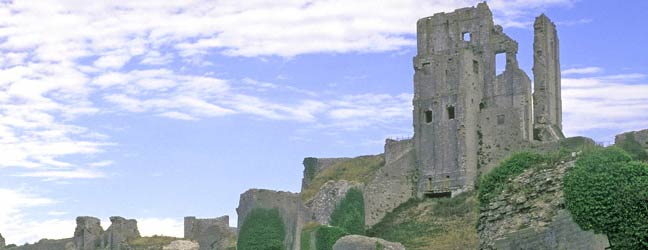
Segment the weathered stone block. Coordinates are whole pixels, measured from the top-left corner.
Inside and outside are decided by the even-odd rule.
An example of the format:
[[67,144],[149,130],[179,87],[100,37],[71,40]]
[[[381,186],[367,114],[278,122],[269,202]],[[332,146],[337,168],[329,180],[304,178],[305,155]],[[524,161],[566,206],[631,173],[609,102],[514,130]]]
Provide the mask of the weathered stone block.
[[402,244],[398,243],[390,242],[383,239],[364,236],[358,235],[349,235],[341,238],[333,245],[333,250],[405,250],[405,248]]

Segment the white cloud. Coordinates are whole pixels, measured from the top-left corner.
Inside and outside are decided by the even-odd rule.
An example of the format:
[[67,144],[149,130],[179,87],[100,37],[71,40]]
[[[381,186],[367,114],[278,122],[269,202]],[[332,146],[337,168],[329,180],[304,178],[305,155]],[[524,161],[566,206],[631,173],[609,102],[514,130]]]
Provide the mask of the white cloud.
[[34,242],[42,238],[56,239],[69,237],[74,232],[75,222],[63,220],[55,219],[40,221],[30,219],[25,215],[25,210],[32,208],[52,205],[58,202],[57,201],[39,196],[31,193],[27,190],[16,190],[0,188],[0,200],[4,201],[0,207],[0,231],[6,239],[7,244],[14,244],[21,245],[26,242]]
[[585,67],[581,68],[571,68],[564,70],[560,71],[563,76],[581,74],[591,74],[598,73],[602,72],[602,68],[596,67]]
[[141,219],[137,219],[138,223],[138,228],[142,236],[164,235],[165,236],[180,237],[180,238],[184,237],[184,222],[181,220],[169,218],[143,218]]
[[44,178],[45,180],[52,181],[64,179],[93,179],[106,177],[104,173],[95,170],[79,169],[75,169],[73,170],[60,170],[56,171],[52,170],[48,171],[37,171],[33,172],[21,173],[13,175],[13,176],[24,177],[33,177]]
[[598,140],[611,141],[614,135],[625,131],[642,129],[648,127],[648,100],[645,95],[648,91],[648,79],[642,74],[627,74],[596,77],[574,78],[562,78],[563,117],[563,127],[567,135],[582,135],[593,134],[598,130],[606,131]]

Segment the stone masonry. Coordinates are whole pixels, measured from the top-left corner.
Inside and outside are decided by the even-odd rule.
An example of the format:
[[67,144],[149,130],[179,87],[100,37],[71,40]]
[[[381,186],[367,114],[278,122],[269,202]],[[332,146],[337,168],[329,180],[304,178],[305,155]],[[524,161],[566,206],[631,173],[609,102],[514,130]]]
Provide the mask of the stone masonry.
[[279,191],[275,191],[262,189],[251,189],[240,195],[239,205],[237,209],[239,230],[243,224],[246,217],[253,208],[261,208],[278,209],[280,215],[283,221],[285,229],[285,235],[284,244],[286,250],[299,250],[301,226],[305,223],[303,218],[305,209],[299,193],[295,193]]
[[648,129],[643,130],[627,132],[615,136],[615,144],[618,145],[622,144],[622,143],[627,137],[631,135],[633,136],[635,141],[636,141],[645,148],[648,149]]
[[100,220],[98,218],[83,216],[76,218],[76,223],[77,225],[74,234],[74,242],[78,250],[94,250],[101,242],[104,231],[100,224]]
[[478,226],[478,231],[480,242],[480,249],[603,249],[610,245],[606,236],[583,230],[573,221],[571,216],[565,208],[562,183],[565,172],[574,165],[574,161],[570,161],[551,166],[546,165],[527,170],[522,174],[511,180],[507,188],[486,207],[481,208]]
[[[414,78],[413,121],[414,127],[414,147],[416,151],[416,166],[418,170],[417,196],[450,196],[472,189],[478,172],[489,170],[479,168],[493,165],[514,152],[534,142],[534,124],[546,125],[550,130],[552,136],[540,136],[542,141],[554,141],[562,138],[561,126],[560,79],[558,52],[558,43],[555,27],[544,15],[538,18],[535,28],[536,38],[534,42],[536,50],[534,72],[537,81],[535,101],[532,97],[530,78],[518,67],[517,58],[518,44],[504,33],[502,27],[494,24],[492,14],[486,3],[480,3],[476,7],[462,8],[450,13],[440,13],[421,19],[417,22],[417,54],[413,61],[415,71]],[[502,74],[496,75],[496,54],[506,54],[506,68]],[[536,115],[543,118],[535,122],[532,110],[533,102],[542,110]],[[538,56],[538,51],[542,51],[542,56]]]
[[191,240],[198,242],[199,246],[199,250],[206,250],[227,249],[228,247],[232,247],[236,245],[236,231],[229,228],[229,216],[221,216],[223,217],[205,219],[193,217],[184,217],[184,239]]
[[4,248],[5,246],[5,240],[2,236],[2,234],[0,234],[0,249]]

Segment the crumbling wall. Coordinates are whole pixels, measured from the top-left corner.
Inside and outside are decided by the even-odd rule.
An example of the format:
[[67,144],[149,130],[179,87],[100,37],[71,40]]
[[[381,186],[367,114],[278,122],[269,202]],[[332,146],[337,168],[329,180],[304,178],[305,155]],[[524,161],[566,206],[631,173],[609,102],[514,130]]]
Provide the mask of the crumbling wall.
[[632,135],[634,140],[641,144],[644,148],[648,148],[648,129],[645,129],[645,130],[626,132],[615,136],[615,144],[618,145],[622,144],[626,139],[629,135]]
[[304,221],[303,216],[304,207],[299,193],[295,193],[260,189],[251,189],[241,194],[238,209],[237,207],[238,221],[239,230],[250,211],[255,208],[276,208],[281,216],[285,227],[285,235],[284,244],[287,250],[299,249],[301,227]]
[[534,80],[534,87],[533,100],[535,120],[534,127],[534,136],[536,140],[546,141],[551,140],[558,140],[564,138],[562,131],[562,113],[561,90],[561,81],[559,55],[559,42],[555,25],[549,18],[543,14],[536,18],[534,25],[534,64],[533,68]]
[[194,217],[184,217],[184,238],[198,242],[199,246],[199,250],[217,250],[230,248],[236,245],[236,232],[229,228],[229,216],[224,216],[216,218],[200,219]]
[[415,163],[416,159],[415,155],[414,144],[412,140],[403,140],[399,141],[387,139],[385,145],[385,165],[378,170],[373,180],[364,188],[365,214],[365,223],[368,228],[377,223],[388,213],[415,195],[415,178],[416,172]]
[[506,188],[486,206],[481,207],[478,225],[478,231],[480,243],[480,249],[603,249],[609,245],[606,235],[597,235],[590,231],[581,230],[565,208],[563,188],[563,178],[567,170],[574,165],[574,160],[553,166],[547,166],[530,169],[511,180]]
[[2,236],[2,234],[0,234],[0,249],[4,248],[5,246],[5,240]]
[[337,163],[343,161],[349,160],[352,158],[324,158],[307,157],[303,161],[304,168],[301,189],[302,191],[306,189],[310,184],[312,180],[316,175],[320,173],[325,169],[336,164]]
[[14,250],[75,250],[74,239],[70,238],[65,238],[67,239],[53,240],[47,239],[43,239],[33,244],[27,244],[11,249]]
[[105,246],[110,250],[114,250],[127,249],[126,245],[128,240],[130,240],[141,237],[137,227],[137,221],[133,219],[127,219],[118,216],[114,216],[110,217],[111,225],[104,234],[104,238]]
[[81,216],[76,218],[76,228],[74,234],[74,241],[77,250],[94,250],[101,244],[102,236],[104,232],[100,224],[100,219],[93,217]]
[[[415,75],[414,80],[414,144],[416,151],[416,165],[419,170],[418,197],[428,194],[447,193],[454,195],[473,188],[479,166],[489,165],[508,155],[507,151],[514,151],[532,140],[531,84],[527,75],[518,68],[517,57],[518,44],[503,32],[501,26],[494,25],[491,11],[485,3],[479,3],[477,7],[463,8],[450,13],[438,13],[433,16],[420,19],[417,24],[418,53],[414,60]],[[506,69],[503,74],[496,76],[495,60],[498,53],[506,53]]]
[[359,183],[351,182],[344,180],[332,180],[327,182],[320,188],[318,193],[310,200],[305,203],[306,208],[304,212],[306,213],[305,219],[308,221],[314,221],[322,225],[328,225],[330,222],[330,216],[337,205],[346,195],[351,188],[356,188],[363,189],[363,185]]

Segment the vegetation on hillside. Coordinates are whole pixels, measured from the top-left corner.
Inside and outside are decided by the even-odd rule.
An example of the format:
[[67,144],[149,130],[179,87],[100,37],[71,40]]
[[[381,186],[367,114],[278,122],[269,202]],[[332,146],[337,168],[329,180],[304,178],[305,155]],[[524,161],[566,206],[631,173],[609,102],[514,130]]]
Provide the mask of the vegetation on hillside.
[[333,226],[340,227],[350,234],[354,234],[365,235],[365,219],[364,200],[362,191],[356,188],[352,188],[347,193],[333,211],[331,215],[330,224]]
[[481,206],[488,206],[492,199],[502,192],[510,182],[511,179],[519,175],[531,167],[542,163],[546,163],[548,157],[542,155],[537,153],[527,152],[520,152],[522,153],[517,153],[505,160],[497,167],[482,177],[478,186],[478,195]]
[[141,237],[133,239],[128,241],[128,245],[134,249],[148,249],[150,250],[157,249],[161,250],[165,246],[169,245],[172,241],[179,240],[179,238],[164,236],[155,235],[150,237]]
[[373,156],[362,156],[339,162],[325,169],[313,177],[309,186],[304,189],[301,193],[302,200],[307,201],[313,198],[324,184],[328,181],[333,180],[346,180],[366,184],[372,180],[377,170],[385,164],[383,155],[377,155]]
[[478,217],[478,202],[473,192],[462,194],[452,198],[429,199],[419,200],[414,198],[402,204],[384,217],[380,222],[367,231],[368,236],[382,238],[389,241],[402,243],[409,250],[462,249],[476,249],[478,244],[476,228]]
[[626,134],[625,135],[625,140],[622,141],[618,146],[627,152],[634,160],[641,161],[648,161],[648,151],[647,153],[642,144],[637,141],[636,141],[634,133],[628,133]]
[[238,243],[237,244],[238,250],[281,250],[285,249],[283,242],[285,237],[284,225],[278,210],[274,209],[254,208],[246,217],[239,231]]
[[632,160],[631,155],[616,147],[607,148],[589,151],[578,159],[575,166],[566,175],[564,181],[564,187],[566,206],[572,214],[576,222],[585,230],[592,229],[600,233],[605,233],[609,238],[613,249],[648,249],[648,164]]

